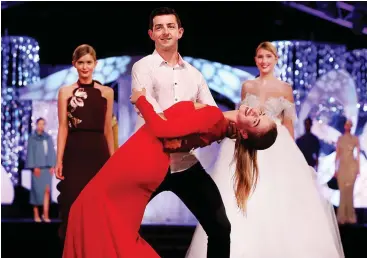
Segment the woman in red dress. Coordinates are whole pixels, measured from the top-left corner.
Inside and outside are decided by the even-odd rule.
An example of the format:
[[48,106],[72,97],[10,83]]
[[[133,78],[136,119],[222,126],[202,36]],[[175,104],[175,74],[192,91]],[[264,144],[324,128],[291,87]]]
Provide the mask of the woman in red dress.
[[[275,141],[277,134],[276,125],[268,118],[256,110],[246,107],[239,110],[226,113],[226,118],[217,107],[205,106],[196,110],[193,102],[180,102],[163,112],[167,120],[156,114],[152,106],[145,98],[145,92],[133,91],[131,102],[136,105],[142,114],[146,122],[125,144],[121,146],[83,190],[75,201],[70,211],[63,256],[65,258],[112,258],[116,257],[139,258],[148,258],[159,257],[152,247],[140,237],[138,233],[145,209],[151,195],[165,177],[169,164],[169,154],[163,151],[162,138],[171,138],[189,136],[183,145],[193,147],[203,147],[226,137],[230,120],[237,122],[238,131],[242,138],[247,140],[248,149],[264,149],[270,147]],[[256,166],[256,159],[252,160]],[[249,170],[243,173],[251,173]]]

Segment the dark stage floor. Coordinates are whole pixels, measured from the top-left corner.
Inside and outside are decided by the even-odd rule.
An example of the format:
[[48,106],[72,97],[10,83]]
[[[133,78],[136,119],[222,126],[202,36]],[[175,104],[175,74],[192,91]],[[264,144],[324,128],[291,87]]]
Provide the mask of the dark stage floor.
[[[57,229],[59,225],[58,220],[51,223],[35,223],[30,219],[3,219],[1,225],[2,229],[1,236],[2,245],[1,257],[6,258],[16,258],[39,257],[56,258],[61,257],[61,250],[57,235]],[[195,228],[190,226],[143,226],[141,230],[142,235],[155,249],[163,258],[179,258],[184,257],[191,240],[191,238]],[[357,258],[367,257],[367,249],[366,245],[367,233],[367,225],[359,225],[355,226],[341,226],[340,230],[346,258]]]

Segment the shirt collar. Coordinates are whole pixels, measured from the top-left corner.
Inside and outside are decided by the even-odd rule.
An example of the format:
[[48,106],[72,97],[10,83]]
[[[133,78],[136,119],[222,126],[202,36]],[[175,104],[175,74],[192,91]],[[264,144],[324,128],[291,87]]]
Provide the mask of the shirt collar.
[[[152,53],[154,60],[154,64],[158,66],[162,65],[163,64],[167,64],[167,63],[159,54],[155,49],[153,53],[153,55]],[[186,65],[185,61],[184,60],[180,54],[178,53],[179,56],[178,65],[184,68]]]

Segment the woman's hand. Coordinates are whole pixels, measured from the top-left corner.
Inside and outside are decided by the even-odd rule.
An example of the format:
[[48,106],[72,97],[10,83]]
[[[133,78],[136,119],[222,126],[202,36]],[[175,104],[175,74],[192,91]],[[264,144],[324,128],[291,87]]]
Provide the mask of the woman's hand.
[[33,172],[36,177],[40,177],[41,173],[41,172],[40,168],[34,168]]
[[132,91],[132,95],[130,97],[130,102],[133,104],[135,104],[139,97],[142,96],[146,96],[146,92],[145,88],[141,88],[143,89],[140,91],[137,90],[133,88]]
[[60,180],[64,180],[64,177],[62,171],[63,168],[62,163],[57,163],[55,167],[55,172],[56,178]]

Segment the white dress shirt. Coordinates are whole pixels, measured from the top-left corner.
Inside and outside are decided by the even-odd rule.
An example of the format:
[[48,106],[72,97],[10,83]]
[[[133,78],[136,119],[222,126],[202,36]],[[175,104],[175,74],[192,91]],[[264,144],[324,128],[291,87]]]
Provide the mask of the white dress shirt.
[[[192,101],[210,105],[217,106],[212,96],[204,78],[200,72],[186,61],[185,62],[179,54],[179,61],[177,65],[173,67],[168,64],[155,50],[153,54],[146,56],[135,63],[132,68],[132,88],[138,89],[145,88],[147,100],[153,105],[154,109],[157,113],[161,113],[168,108],[180,101]],[[194,155],[190,153],[172,153],[170,165],[172,172],[178,172],[186,170],[198,162]],[[144,123],[144,119],[139,115],[136,122],[135,131],[139,129]]]

